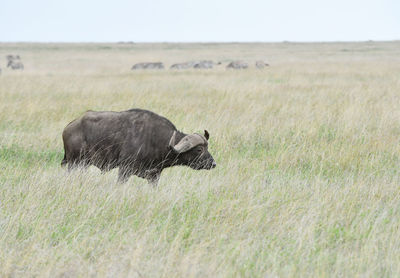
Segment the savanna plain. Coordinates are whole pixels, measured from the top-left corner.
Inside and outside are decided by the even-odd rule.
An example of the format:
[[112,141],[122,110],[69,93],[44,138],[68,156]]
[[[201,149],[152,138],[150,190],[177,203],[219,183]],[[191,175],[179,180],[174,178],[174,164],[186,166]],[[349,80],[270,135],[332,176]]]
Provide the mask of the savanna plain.
[[[56,44],[0,43],[0,228],[0,277],[399,277],[400,271],[400,42],[324,43],[287,43],[265,44]],[[116,169],[102,175],[97,168],[68,172],[59,165],[64,155],[61,134],[67,124],[87,110],[126,110],[132,107],[151,110],[168,118],[184,133],[210,131],[209,149],[218,166],[210,171],[195,171],[186,167],[176,167],[165,170],[157,188],[150,187],[145,180],[132,176],[126,184],[118,184]],[[170,64],[208,58],[223,63],[209,70],[169,70]],[[133,63],[159,61],[166,65],[166,70],[130,71]],[[6,69],[7,54],[20,55],[25,67],[23,71]],[[245,60],[251,65],[248,70],[226,70],[224,66],[231,60]],[[255,60],[265,60],[270,66],[261,70],[254,67]]]

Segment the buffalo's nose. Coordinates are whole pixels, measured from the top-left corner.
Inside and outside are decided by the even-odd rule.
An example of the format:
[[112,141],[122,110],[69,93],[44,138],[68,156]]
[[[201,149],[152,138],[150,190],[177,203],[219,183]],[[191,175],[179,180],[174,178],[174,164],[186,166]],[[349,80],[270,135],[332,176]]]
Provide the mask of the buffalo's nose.
[[212,168],[215,168],[216,166],[217,165],[215,161],[213,161],[212,164]]

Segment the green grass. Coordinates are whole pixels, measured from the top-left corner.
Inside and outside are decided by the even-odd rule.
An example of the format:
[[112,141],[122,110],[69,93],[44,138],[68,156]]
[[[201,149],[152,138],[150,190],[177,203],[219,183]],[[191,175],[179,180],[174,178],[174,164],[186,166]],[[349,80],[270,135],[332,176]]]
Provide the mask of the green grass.
[[[300,44],[296,43],[263,44],[0,44],[0,57],[10,54],[21,54],[26,70],[20,73],[3,68],[0,78],[0,277],[337,277],[396,277],[400,271],[400,188],[400,126],[399,42],[369,43]],[[87,110],[126,110],[135,107],[149,109],[167,117],[183,132],[200,132],[206,128],[211,134],[209,148],[218,165],[211,171],[196,171],[183,167],[165,169],[157,188],[151,188],[145,180],[133,176],[127,184],[117,184],[117,169],[103,175],[95,167],[69,172],[59,166],[64,154],[61,135],[64,126]],[[247,60],[252,68],[242,71],[225,71],[224,66],[206,71],[129,71],[134,62],[162,61],[167,65],[197,59],[212,59],[216,61]],[[255,70],[254,61],[262,59],[272,65],[264,70]]]

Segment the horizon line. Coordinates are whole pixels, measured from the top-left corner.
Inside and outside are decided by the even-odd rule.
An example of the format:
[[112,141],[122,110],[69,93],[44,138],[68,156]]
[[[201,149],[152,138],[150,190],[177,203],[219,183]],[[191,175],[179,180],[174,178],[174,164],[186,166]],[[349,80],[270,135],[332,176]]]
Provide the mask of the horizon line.
[[380,40],[366,39],[368,40],[342,40],[312,41],[291,40],[269,41],[136,41],[130,40],[108,41],[0,41],[0,44],[24,44],[28,43],[35,44],[237,44],[268,43],[305,43],[303,44],[312,43],[350,43],[373,42],[396,42],[400,41],[400,39]]

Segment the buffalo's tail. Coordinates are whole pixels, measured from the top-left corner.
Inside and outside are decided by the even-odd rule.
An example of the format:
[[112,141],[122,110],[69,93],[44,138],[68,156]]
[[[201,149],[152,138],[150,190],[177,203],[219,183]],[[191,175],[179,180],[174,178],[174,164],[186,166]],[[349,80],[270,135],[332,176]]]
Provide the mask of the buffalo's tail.
[[64,167],[67,163],[66,155],[64,152],[64,157],[61,163],[61,166]]

